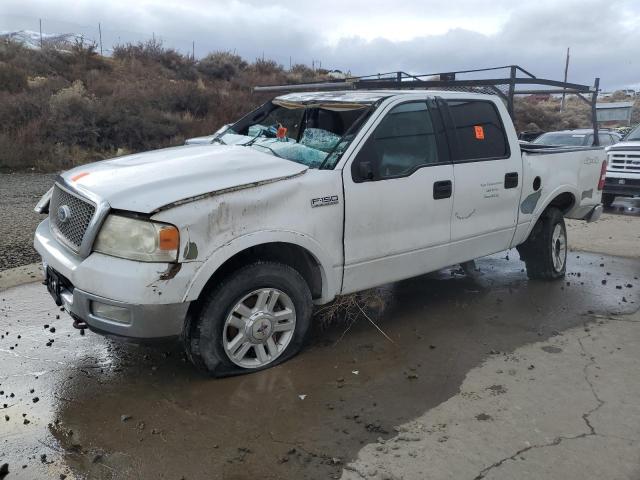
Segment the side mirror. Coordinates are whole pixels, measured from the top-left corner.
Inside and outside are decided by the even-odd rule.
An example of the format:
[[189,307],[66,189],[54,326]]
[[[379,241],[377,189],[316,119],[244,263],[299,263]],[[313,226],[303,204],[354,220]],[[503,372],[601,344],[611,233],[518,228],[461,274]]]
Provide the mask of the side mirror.
[[359,183],[376,179],[374,170],[375,166],[372,160],[376,158],[376,153],[371,141],[366,141],[354,160],[352,164],[352,178],[355,183]]

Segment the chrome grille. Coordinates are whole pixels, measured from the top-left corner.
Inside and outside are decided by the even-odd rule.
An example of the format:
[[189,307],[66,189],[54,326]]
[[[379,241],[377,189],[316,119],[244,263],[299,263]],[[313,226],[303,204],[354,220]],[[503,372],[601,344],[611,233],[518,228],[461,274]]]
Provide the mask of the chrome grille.
[[640,153],[630,153],[617,152],[609,154],[609,164],[608,169],[614,171],[622,171],[640,173]]
[[[50,224],[53,232],[68,246],[77,252],[79,250],[88,227],[96,211],[96,206],[92,203],[80,197],[70,193],[55,185],[50,203],[49,212]],[[59,213],[61,209],[64,209],[67,215],[66,219]]]

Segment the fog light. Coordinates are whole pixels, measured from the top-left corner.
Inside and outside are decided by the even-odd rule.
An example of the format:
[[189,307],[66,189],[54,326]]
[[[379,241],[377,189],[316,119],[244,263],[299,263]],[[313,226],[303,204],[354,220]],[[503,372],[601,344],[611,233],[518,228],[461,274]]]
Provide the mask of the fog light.
[[120,323],[127,324],[131,323],[130,311],[126,308],[108,304],[101,303],[96,301],[91,301],[91,310],[92,314],[98,317]]

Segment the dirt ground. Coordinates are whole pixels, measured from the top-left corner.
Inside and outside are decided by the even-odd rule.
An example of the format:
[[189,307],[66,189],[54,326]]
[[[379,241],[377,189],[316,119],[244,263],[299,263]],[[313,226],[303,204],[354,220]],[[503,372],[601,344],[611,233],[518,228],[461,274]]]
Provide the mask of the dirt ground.
[[[380,468],[380,458],[367,456],[382,441],[396,441],[407,425],[448,401],[479,397],[472,414],[496,418],[494,434],[502,437],[500,449],[494,438],[477,443],[472,464],[478,471],[496,462],[496,458],[533,440],[544,443],[547,436],[531,434],[543,426],[543,413],[576,400],[573,412],[579,420],[586,400],[577,397],[577,387],[565,380],[572,375],[582,388],[586,363],[575,349],[575,333],[613,315],[625,315],[637,310],[640,261],[579,252],[571,255],[567,281],[549,283],[528,281],[514,252],[479,260],[480,274],[473,278],[448,270],[388,286],[381,290],[387,306],[375,320],[394,342],[386,340],[363,318],[350,327],[338,323],[314,332],[312,345],[292,361],[259,374],[220,380],[205,379],[193,370],[175,344],[145,347],[116,343],[91,333],[82,336],[71,327],[69,318],[59,312],[39,282],[1,291],[0,385],[5,419],[0,428],[0,464],[8,462],[12,478],[140,478],[194,479],[295,478],[338,478],[365,469],[365,478],[415,478],[409,471]],[[600,365],[602,376],[621,375],[621,370],[634,371],[638,356],[635,335],[617,331],[618,336],[605,345],[620,361]],[[440,429],[441,443],[457,444],[462,433],[450,430],[468,414],[455,407],[446,410],[451,418],[425,430]],[[544,362],[521,348],[539,343],[565,349],[565,354],[552,356]],[[541,379],[556,367],[554,390],[565,388],[565,396],[557,399],[530,377]],[[460,450],[443,450],[438,461],[443,466],[459,463]],[[564,436],[583,433],[584,428],[560,430],[564,423],[550,420]],[[473,373],[483,380],[471,389],[465,383]],[[637,387],[637,375],[623,379],[631,390]],[[511,386],[514,381],[529,386],[518,390]],[[415,464],[412,450],[405,453],[410,464]],[[528,409],[532,401],[544,412]],[[569,363],[564,356],[580,357]],[[609,460],[612,469],[620,462]]]
[[640,217],[613,210],[598,224],[569,226],[571,252],[566,280],[548,283],[528,280],[515,250],[477,261],[480,272],[470,278],[456,268],[385,286],[377,291],[384,304],[373,318],[391,340],[386,339],[364,318],[315,326],[310,346],[290,362],[257,374],[219,380],[206,379],[193,370],[176,344],[141,346],[119,343],[73,329],[69,317],[57,309],[38,279],[37,267],[0,272],[0,469],[6,462],[9,473],[6,478],[177,479],[319,479],[514,478],[530,479],[640,478],[640,412],[638,408],[640,353],[640,257],[634,249],[640,229]]
[[56,174],[24,173],[14,173],[12,174],[0,174],[0,244],[0,271],[39,261],[39,257],[32,245],[34,232],[38,223],[42,220],[42,216],[33,211],[36,204],[41,197],[53,184]]
[[640,223],[637,217],[617,214],[605,213],[599,221],[589,224],[581,221],[571,220],[567,221],[567,225],[570,248],[576,251],[588,251],[612,255],[618,255],[633,258],[640,258]]

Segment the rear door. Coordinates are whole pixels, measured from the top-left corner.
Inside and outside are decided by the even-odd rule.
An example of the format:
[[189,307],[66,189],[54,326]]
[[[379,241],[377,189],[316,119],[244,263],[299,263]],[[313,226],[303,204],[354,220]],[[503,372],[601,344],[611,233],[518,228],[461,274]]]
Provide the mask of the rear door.
[[[509,138],[501,118],[509,118],[505,107],[487,99],[438,99],[445,119],[453,163],[454,183],[454,198],[451,223],[450,263],[458,263],[508,249],[516,227],[521,189],[522,171],[522,158],[519,150],[511,152]],[[517,140],[513,140],[513,145],[517,145]]]
[[345,210],[344,248],[345,258],[343,294],[432,271],[447,265],[453,186],[453,167],[450,161],[441,119],[437,109],[429,109],[426,98],[396,102],[387,106],[379,119],[374,122],[367,137],[352,160],[347,162],[343,171]]

